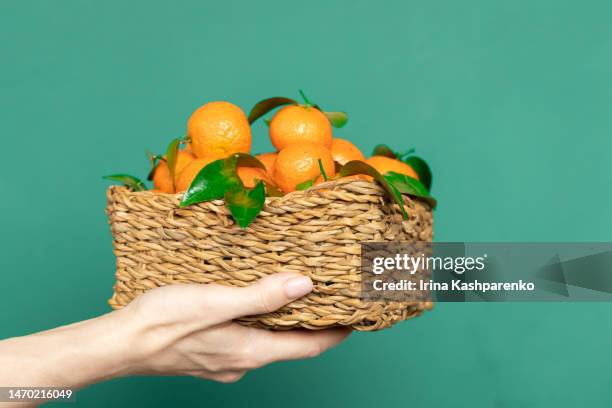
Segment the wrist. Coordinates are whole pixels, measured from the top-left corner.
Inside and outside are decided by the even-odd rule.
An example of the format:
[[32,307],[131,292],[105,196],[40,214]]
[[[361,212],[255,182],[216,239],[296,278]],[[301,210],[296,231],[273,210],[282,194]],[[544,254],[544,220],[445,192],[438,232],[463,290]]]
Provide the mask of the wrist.
[[48,373],[46,384],[79,388],[94,383],[118,377],[130,375],[135,366],[139,361],[137,342],[140,328],[131,321],[130,316],[122,311],[117,311],[96,318],[56,329],[33,336],[40,342],[40,346],[54,353],[54,357],[47,360],[49,365],[46,370],[41,371]]
[[95,382],[130,374],[138,359],[136,343],[139,327],[131,323],[126,313],[114,312],[100,317],[27,336],[8,339],[0,342],[0,385],[28,387],[51,386],[79,388]]
[[98,338],[90,345],[96,356],[95,361],[99,362],[96,368],[97,378],[88,378],[88,384],[114,378],[144,373],[144,366],[147,360],[147,354],[143,346],[143,340],[147,331],[146,325],[136,318],[126,308],[94,319],[97,326],[93,333],[99,333]]

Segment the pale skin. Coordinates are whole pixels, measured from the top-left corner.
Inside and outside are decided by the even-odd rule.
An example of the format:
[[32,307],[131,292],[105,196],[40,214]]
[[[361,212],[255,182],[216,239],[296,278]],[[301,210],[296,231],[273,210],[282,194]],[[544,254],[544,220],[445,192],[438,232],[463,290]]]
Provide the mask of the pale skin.
[[[276,361],[311,358],[338,344],[350,334],[350,330],[334,329],[315,331],[292,330],[276,332],[239,325],[232,320],[240,317],[271,312],[311,291],[312,283],[309,278],[293,273],[279,273],[260,280],[249,287],[239,288],[211,284],[205,285],[172,285],[152,290],[139,297],[123,309],[89,320],[26,336],[0,340],[0,387],[66,387],[75,389],[113,378],[135,375],[168,375],[191,376],[222,382],[236,382],[249,371]],[[0,403],[0,407],[5,406],[16,407],[15,403]]]

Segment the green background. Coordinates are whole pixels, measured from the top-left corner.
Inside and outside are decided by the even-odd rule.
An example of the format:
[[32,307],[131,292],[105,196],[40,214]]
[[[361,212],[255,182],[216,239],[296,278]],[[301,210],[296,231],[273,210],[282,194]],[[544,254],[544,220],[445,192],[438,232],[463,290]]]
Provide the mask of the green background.
[[[106,183],[100,177],[113,171],[146,175],[145,147],[160,152],[171,138],[182,135],[190,112],[208,100],[230,100],[246,110],[260,98],[277,95],[296,96],[299,87],[325,108],[350,112],[350,123],[335,134],[349,138],[367,152],[380,141],[401,149],[413,147],[434,167],[433,193],[439,200],[435,232],[437,241],[610,241],[612,193],[611,188],[612,5],[607,1],[390,1],[224,2],[78,1],[0,1],[0,128],[2,152],[0,179],[1,255],[0,338],[25,334],[106,313],[115,271],[111,239],[104,212]],[[277,406],[362,406],[379,405],[503,407],[600,406],[612,400],[610,344],[612,329],[609,304],[440,304],[429,314],[380,333],[354,334],[346,343],[315,360],[275,364],[249,374],[237,384],[225,385],[187,378],[128,378],[92,386],[78,393],[79,406]],[[264,124],[254,126],[254,151],[269,149]]]

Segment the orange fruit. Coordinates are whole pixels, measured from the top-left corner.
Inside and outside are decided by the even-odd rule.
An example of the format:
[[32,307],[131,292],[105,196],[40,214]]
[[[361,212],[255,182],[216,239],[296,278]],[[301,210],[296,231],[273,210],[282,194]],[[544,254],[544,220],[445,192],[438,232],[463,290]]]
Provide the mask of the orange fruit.
[[391,171],[409,176],[418,179],[417,173],[407,164],[395,159],[390,158],[383,156],[373,156],[366,160],[366,162],[376,169],[379,173],[383,175],[386,173]]
[[218,158],[214,156],[207,156],[209,157],[199,158],[191,161],[180,173],[177,179],[176,186],[176,192],[183,192],[187,190],[197,175],[205,166],[214,161]]
[[352,160],[358,160],[365,161],[365,157],[361,151],[352,143],[346,139],[338,138],[334,138],[332,141],[331,150],[334,161],[335,161],[341,164],[344,164]]
[[273,174],[274,165],[277,157],[277,153],[265,153],[254,156],[265,166],[267,172],[271,175]]
[[239,167],[237,170],[237,174],[241,180],[244,186],[248,188],[252,188],[256,185],[258,180],[262,180],[269,184],[274,184],[266,171],[260,168],[248,167]]
[[202,158],[213,155],[222,158],[234,153],[249,153],[251,146],[251,130],[246,116],[242,110],[237,106],[228,102],[210,102],[197,109],[188,120],[187,133],[190,138],[190,146],[197,157]]
[[153,174],[153,183],[154,189],[170,194],[174,193],[174,184],[168,167],[165,161],[160,161],[157,165]]
[[175,174],[174,181],[171,177],[169,168],[165,160],[160,160],[156,167],[153,177],[154,189],[162,191],[166,193],[175,193],[175,184],[179,174],[189,163],[196,158],[191,154],[181,150],[177,154],[175,169]]
[[287,193],[296,190],[297,185],[306,181],[313,180],[321,175],[318,160],[321,159],[323,167],[328,177],[333,176],[335,171],[332,155],[330,150],[322,145],[310,142],[302,142],[298,143],[293,143],[281,150],[278,154],[274,168],[274,179],[277,185],[283,192]]
[[192,154],[183,150],[177,152],[176,162],[175,165],[174,178],[175,184],[178,176],[186,166],[194,160],[195,160],[195,156]]
[[158,194],[164,193],[163,191],[156,189],[150,189],[152,190],[148,190],[153,193]]
[[326,116],[316,108],[308,106],[292,105],[280,109],[273,117],[269,127],[269,132],[272,144],[280,151],[291,144],[299,142],[311,142],[320,144],[327,147],[331,147],[332,137],[332,128],[330,123]]

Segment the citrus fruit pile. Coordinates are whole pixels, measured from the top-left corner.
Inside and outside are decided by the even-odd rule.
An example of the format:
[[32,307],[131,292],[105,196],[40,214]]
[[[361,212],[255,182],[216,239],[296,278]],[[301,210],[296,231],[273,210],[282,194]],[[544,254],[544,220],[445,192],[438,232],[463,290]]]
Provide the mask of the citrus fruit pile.
[[[266,196],[280,196],[324,182],[342,178],[350,178],[378,182],[386,189],[391,198],[397,202],[406,216],[401,194],[417,196],[435,203],[429,194],[431,175],[428,165],[411,151],[399,153],[384,145],[378,145],[367,159],[357,146],[345,139],[334,137],[332,128],[344,126],[349,119],[344,112],[326,112],[312,102],[300,91],[304,101],[300,103],[290,98],[276,97],[262,100],[253,107],[248,116],[237,106],[228,102],[209,102],[198,108],[189,118],[185,137],[172,140],[163,156],[150,154],[151,168],[148,179],[153,181],[152,192],[162,194],[183,193],[181,206],[223,198],[240,226],[246,227],[263,208]],[[252,122],[275,110],[273,117],[267,119],[269,138],[276,151],[251,155],[252,136],[251,127]],[[123,173],[105,177],[120,182],[137,191],[146,190],[145,182]]]

